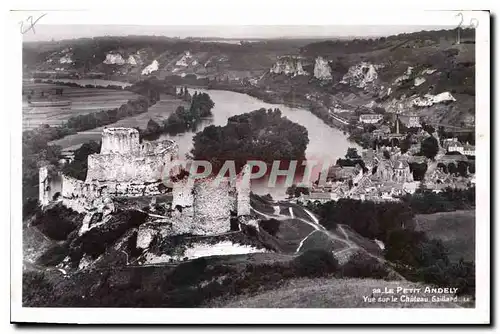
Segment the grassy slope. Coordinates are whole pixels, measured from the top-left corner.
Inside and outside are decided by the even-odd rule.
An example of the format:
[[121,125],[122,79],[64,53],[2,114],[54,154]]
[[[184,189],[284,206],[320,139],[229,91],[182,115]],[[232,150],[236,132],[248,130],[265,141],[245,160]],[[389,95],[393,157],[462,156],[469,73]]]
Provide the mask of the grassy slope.
[[[213,307],[240,308],[352,308],[368,307],[373,308],[387,307],[402,308],[422,308],[426,307],[445,308],[455,308],[460,306],[450,302],[425,302],[407,303],[399,301],[394,303],[368,303],[363,301],[363,296],[371,297],[373,289],[395,288],[399,287],[408,288],[421,288],[423,292],[412,295],[430,298],[431,295],[423,293],[425,285],[401,281],[389,281],[370,279],[345,279],[325,278],[313,279],[301,278],[291,280],[278,289],[257,294],[252,296],[248,295],[234,297],[227,299],[216,299],[206,306]],[[463,306],[467,306],[463,303],[459,302]],[[401,293],[396,295],[400,297]]]
[[434,238],[442,240],[445,245],[450,251],[449,255],[451,260],[459,260],[462,256],[465,260],[474,261],[475,255],[475,210],[462,210],[464,211],[446,212],[432,214],[420,215],[415,216],[416,226],[416,230],[423,231],[427,233],[430,238]]

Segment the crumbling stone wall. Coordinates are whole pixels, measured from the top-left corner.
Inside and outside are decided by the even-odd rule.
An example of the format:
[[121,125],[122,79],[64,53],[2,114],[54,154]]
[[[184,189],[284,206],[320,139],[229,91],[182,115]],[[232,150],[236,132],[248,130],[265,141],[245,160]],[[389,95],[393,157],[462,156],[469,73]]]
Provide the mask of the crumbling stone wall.
[[55,173],[50,173],[49,166],[44,166],[39,169],[39,201],[42,206],[48,205],[53,199],[56,194],[62,192],[62,180],[60,175]]
[[88,183],[62,174],[62,199],[64,205],[78,212],[83,212],[100,205],[106,198],[123,197],[130,197],[153,196],[161,194],[167,191],[160,181],[148,183],[146,182],[139,183],[129,182],[104,182],[94,181]]
[[93,154],[88,157],[88,169],[86,182],[99,181],[130,182],[128,181],[141,182],[154,182],[163,179],[169,168],[174,156],[171,151],[165,151],[160,154],[154,154],[144,155],[139,151],[126,154]]

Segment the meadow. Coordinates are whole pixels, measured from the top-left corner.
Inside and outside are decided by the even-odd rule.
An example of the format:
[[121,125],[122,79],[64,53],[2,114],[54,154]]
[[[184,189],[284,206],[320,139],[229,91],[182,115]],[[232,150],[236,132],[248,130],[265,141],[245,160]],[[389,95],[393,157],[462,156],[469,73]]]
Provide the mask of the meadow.
[[[25,94],[23,97],[23,130],[27,130],[35,128],[42,124],[47,124],[51,126],[59,126],[73,116],[101,111],[116,108],[130,100],[136,99],[139,95],[125,90],[117,90],[93,88],[89,88],[69,87],[60,85],[40,83],[23,83],[23,90]],[[27,94],[34,90],[33,99],[39,99],[42,91],[46,97],[49,94],[54,94],[56,89],[63,89],[63,95],[58,99],[71,101],[71,105],[64,107],[30,107],[27,101]]]
[[442,212],[431,214],[420,214],[415,216],[416,230],[425,232],[431,238],[441,240],[449,251],[448,257],[453,261],[458,261],[462,257],[467,261],[474,261],[475,257],[475,210],[460,210],[451,212]]

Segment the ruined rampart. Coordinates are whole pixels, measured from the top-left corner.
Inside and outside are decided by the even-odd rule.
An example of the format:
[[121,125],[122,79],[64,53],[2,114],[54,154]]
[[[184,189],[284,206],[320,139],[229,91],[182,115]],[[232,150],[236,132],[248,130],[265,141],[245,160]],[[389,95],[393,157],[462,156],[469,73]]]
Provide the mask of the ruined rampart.
[[[168,178],[168,173],[171,167],[170,163],[177,158],[178,150],[177,144],[174,141],[168,140],[161,142],[147,142],[140,144],[136,141],[134,132],[129,133],[130,136],[122,140],[121,131],[118,136],[107,136],[108,148],[104,150],[104,143],[101,149],[101,153],[88,156],[88,169],[86,182],[92,182],[96,181],[105,182],[155,182]],[[118,150],[110,149],[110,146],[114,147],[118,147]]]
[[161,182],[101,182],[97,181],[89,182],[85,182],[62,174],[62,199],[64,205],[76,211],[81,212],[99,206],[106,198],[123,197],[130,197],[153,196],[159,195],[168,191]]

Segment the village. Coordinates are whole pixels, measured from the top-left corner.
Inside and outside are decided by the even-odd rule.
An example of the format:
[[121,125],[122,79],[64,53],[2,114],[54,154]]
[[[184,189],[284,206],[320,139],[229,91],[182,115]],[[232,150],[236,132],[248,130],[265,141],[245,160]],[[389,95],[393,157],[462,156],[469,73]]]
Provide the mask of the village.
[[407,194],[412,194],[419,190],[428,190],[437,193],[449,188],[456,189],[466,189],[475,185],[475,146],[467,140],[474,140],[474,130],[461,129],[446,131],[442,126],[437,130],[423,122],[419,116],[414,114],[394,114],[388,119],[381,114],[367,113],[359,116],[356,126],[364,130],[364,135],[369,134],[371,145],[360,152],[355,148],[349,148],[344,159],[338,159],[335,165],[329,168],[325,183],[316,181],[311,185],[298,185],[305,189],[296,200],[300,202],[317,202],[322,203],[343,198],[376,201],[398,201],[398,198]]

